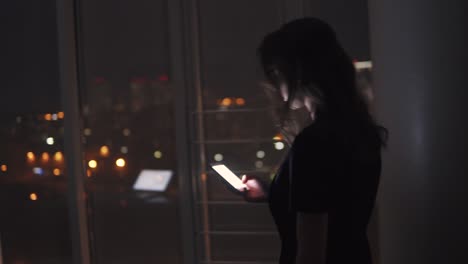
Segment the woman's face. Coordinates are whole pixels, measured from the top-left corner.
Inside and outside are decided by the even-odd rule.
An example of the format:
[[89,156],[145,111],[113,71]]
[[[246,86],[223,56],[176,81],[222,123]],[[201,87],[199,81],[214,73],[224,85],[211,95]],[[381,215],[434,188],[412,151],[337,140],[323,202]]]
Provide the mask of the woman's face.
[[[294,97],[290,105],[290,109],[294,110],[306,107],[313,120],[315,117],[315,113],[317,105],[317,100],[314,100],[314,97],[307,95],[302,95],[300,94]],[[284,102],[287,102],[289,98],[289,89],[284,77],[278,69],[273,67],[269,70],[270,80],[274,86],[279,86],[279,90],[282,98]]]
[[[289,91],[287,85],[288,84],[282,83],[280,86],[280,92],[284,102],[287,102],[289,98]],[[291,103],[291,109],[295,110],[304,107],[304,102],[300,99],[295,97]]]
[[[311,96],[305,95],[301,95],[303,96],[298,96],[292,100],[290,108],[293,110],[299,109],[305,107],[310,114],[313,120],[315,117],[315,113],[317,105],[317,104],[313,97]],[[287,102],[289,98],[289,92],[288,87],[286,83],[281,83],[280,86],[280,92],[284,102]]]

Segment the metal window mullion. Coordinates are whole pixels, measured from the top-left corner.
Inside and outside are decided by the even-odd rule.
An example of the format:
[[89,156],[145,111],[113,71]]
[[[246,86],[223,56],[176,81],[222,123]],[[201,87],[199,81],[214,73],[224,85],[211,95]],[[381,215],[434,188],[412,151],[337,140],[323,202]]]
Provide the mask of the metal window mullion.
[[77,65],[77,58],[75,16],[75,2],[72,0],[56,0],[57,13],[57,28],[58,36],[60,87],[62,95],[62,106],[65,114],[64,125],[64,139],[67,174],[69,214],[70,228],[72,243],[72,253],[73,263],[78,264],[91,264],[86,202],[84,180],[84,171],[82,155],[81,128],[79,109],[79,99]]
[[184,264],[194,264],[197,258],[195,230],[195,226],[194,222],[195,216],[193,189],[193,185],[191,177],[191,165],[190,155],[191,151],[190,136],[189,112],[188,101],[190,97],[188,95],[188,86],[190,82],[187,79],[187,72],[184,66],[186,62],[183,56],[186,53],[185,48],[183,7],[182,0],[167,0],[168,20],[169,33],[170,65],[170,70],[171,78],[174,88],[176,101],[174,101],[175,122],[178,184],[179,184],[179,206],[181,230],[181,239]]
[[[186,48],[188,55],[189,64],[187,69],[191,80],[189,87],[194,89],[194,91],[189,91],[195,107],[195,112],[203,112],[202,83],[201,69],[202,65],[201,52],[199,2],[198,0],[189,0],[184,2],[183,0],[186,20],[185,19],[186,39],[187,44]],[[193,152],[191,152],[193,161],[199,161],[199,164],[192,164],[192,173],[194,186],[193,193],[196,197],[201,196],[201,199],[206,201],[208,195],[206,181],[206,169],[205,144],[203,143],[205,138],[204,127],[204,115],[198,115],[189,121],[193,122],[190,127],[195,129],[198,140],[201,144],[195,145],[191,144]],[[197,229],[208,229],[210,225],[209,218],[208,205],[203,205],[201,212],[196,211]],[[203,252],[206,259],[211,260],[211,243],[209,233],[203,237]]]

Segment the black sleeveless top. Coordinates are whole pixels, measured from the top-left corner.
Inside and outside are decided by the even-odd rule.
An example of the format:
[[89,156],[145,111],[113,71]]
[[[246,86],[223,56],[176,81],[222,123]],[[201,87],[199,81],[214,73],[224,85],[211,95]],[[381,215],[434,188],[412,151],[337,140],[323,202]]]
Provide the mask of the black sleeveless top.
[[[355,133],[348,133],[351,129],[339,129],[327,122],[316,122],[303,130],[295,139],[288,154],[273,181],[270,188],[269,199],[270,210],[277,226],[282,245],[280,259],[281,264],[295,264],[296,248],[296,212],[317,213],[328,213],[327,255],[326,264],[333,264],[368,264],[372,263],[366,232],[369,220],[375,201],[381,170],[380,144],[371,129],[354,129]],[[346,137],[340,135],[340,133],[347,133]]]

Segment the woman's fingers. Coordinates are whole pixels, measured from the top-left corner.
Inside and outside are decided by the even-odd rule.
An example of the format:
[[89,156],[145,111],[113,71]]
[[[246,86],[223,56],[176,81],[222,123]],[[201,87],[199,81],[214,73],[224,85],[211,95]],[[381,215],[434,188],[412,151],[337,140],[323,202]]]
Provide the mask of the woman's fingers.
[[247,175],[243,175],[241,179],[244,184],[248,182],[248,181],[252,179],[253,178]]

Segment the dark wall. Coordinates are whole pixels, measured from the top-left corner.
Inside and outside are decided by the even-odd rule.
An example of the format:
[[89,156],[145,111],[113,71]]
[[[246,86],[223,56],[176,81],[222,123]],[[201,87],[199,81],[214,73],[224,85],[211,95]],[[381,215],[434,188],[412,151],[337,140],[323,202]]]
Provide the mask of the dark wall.
[[382,264],[403,264],[424,263],[428,264],[451,263],[468,263],[467,191],[468,149],[466,104],[468,100],[467,82],[468,34],[466,27],[468,23],[468,1],[381,0],[370,2],[371,17],[372,55],[375,63],[374,76],[376,90],[377,108],[381,121],[390,131],[390,140],[388,148],[384,153],[384,167],[381,184],[379,202]]

